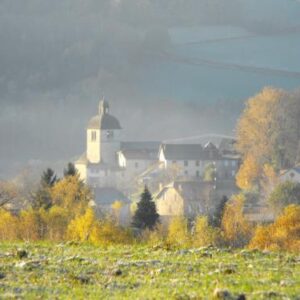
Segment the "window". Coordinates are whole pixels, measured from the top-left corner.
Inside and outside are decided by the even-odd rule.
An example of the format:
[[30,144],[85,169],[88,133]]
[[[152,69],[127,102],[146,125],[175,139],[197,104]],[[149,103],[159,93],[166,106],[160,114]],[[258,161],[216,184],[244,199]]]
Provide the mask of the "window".
[[139,163],[137,162],[135,162],[135,168],[137,169],[139,167]]
[[114,132],[111,130],[110,130],[106,132],[107,139],[112,139],[114,136]]
[[188,171],[187,170],[183,173],[187,176],[188,175]]
[[233,168],[234,167],[236,166],[236,161],[232,160],[231,164]]
[[91,134],[91,139],[93,142],[97,140],[97,132],[96,131],[92,131]]
[[200,172],[198,171],[196,171],[196,177],[200,177]]
[[184,166],[187,167],[188,165],[188,161],[184,161]]
[[233,178],[236,174],[234,170],[232,172],[232,176]]
[[195,163],[196,166],[200,166],[200,162],[197,160]]
[[227,160],[224,161],[224,166],[228,166],[229,165],[229,161]]

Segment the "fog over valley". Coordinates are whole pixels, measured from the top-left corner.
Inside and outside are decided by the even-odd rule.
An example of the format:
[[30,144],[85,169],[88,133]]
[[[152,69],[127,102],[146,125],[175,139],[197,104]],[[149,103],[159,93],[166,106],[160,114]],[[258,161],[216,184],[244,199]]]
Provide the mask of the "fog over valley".
[[120,120],[125,140],[166,140],[210,133],[234,135],[236,122],[246,100],[257,93],[265,86],[273,86],[290,90],[298,89],[300,85],[300,2],[295,0],[229,0],[225,1],[209,0],[64,0],[41,1],[35,0],[20,1],[2,0],[0,4],[0,135],[1,139],[0,156],[0,178],[6,178],[14,175],[27,165],[36,163],[51,164],[75,160],[85,149],[85,130],[89,119],[97,113],[99,100],[103,97],[110,103],[112,113]]

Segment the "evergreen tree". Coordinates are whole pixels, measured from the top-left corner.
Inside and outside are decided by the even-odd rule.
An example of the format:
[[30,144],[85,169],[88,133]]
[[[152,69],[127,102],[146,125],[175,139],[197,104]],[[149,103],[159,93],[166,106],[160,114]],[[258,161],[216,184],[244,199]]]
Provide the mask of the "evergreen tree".
[[71,176],[75,176],[77,173],[77,171],[73,163],[69,162],[66,169],[64,169],[64,177]]
[[156,206],[152,199],[152,196],[149,191],[147,187],[145,187],[144,191],[141,195],[141,199],[137,206],[137,209],[133,218],[132,226],[135,228],[142,229],[153,229],[155,225],[158,221],[159,220],[159,216],[156,210]]
[[41,185],[44,187],[52,187],[57,181],[57,177],[54,172],[51,168],[49,168],[45,171],[44,171],[41,177]]
[[41,208],[48,209],[52,206],[52,201],[51,197],[50,190],[55,184],[58,180],[57,181],[57,177],[52,169],[48,168],[47,170],[43,172],[42,177],[41,175],[40,185],[37,191],[34,195],[33,198],[32,207],[37,210]]
[[224,195],[221,200],[219,204],[218,204],[214,213],[211,217],[210,220],[210,224],[215,227],[220,227],[221,225],[222,220],[224,212],[225,207],[228,200],[227,196]]

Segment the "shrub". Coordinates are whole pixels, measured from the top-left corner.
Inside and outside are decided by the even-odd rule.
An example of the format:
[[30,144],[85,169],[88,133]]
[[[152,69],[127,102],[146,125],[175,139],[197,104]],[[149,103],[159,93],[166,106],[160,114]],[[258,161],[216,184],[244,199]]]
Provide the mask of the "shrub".
[[193,236],[193,244],[194,246],[199,247],[210,245],[219,245],[221,241],[221,232],[220,230],[209,225],[208,218],[203,216],[198,216],[195,223],[195,228]]
[[300,205],[291,205],[286,207],[282,215],[278,217],[274,223],[266,226],[261,226],[257,228],[254,236],[251,241],[249,245],[250,248],[254,248],[276,250],[281,250],[294,251],[299,253],[300,249]]
[[19,218],[19,235],[21,239],[30,241],[34,241],[39,240],[44,238],[46,233],[46,223],[44,217],[44,211],[42,210],[38,210],[28,209],[30,210],[22,211]]
[[5,240],[12,241],[17,239],[18,237],[18,219],[9,212],[2,209],[0,209],[0,240],[5,241]]
[[226,205],[224,212],[221,226],[223,231],[226,242],[230,245],[234,247],[242,247],[248,244],[251,238],[252,234],[252,227],[248,221],[245,218],[243,214],[245,195],[240,194],[233,197]]
[[191,243],[191,236],[188,229],[188,223],[187,219],[181,216],[177,216],[179,217],[174,217],[171,221],[168,227],[167,241],[170,245],[180,247],[189,247]]

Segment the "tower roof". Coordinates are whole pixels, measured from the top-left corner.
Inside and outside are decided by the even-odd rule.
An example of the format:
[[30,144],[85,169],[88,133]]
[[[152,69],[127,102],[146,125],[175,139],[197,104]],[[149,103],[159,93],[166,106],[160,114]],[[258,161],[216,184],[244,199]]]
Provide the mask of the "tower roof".
[[109,114],[109,105],[107,101],[103,100],[101,100],[99,104],[99,114],[91,118],[88,124],[88,129],[92,129],[109,130],[121,129],[120,123],[119,123],[118,119],[113,116]]

